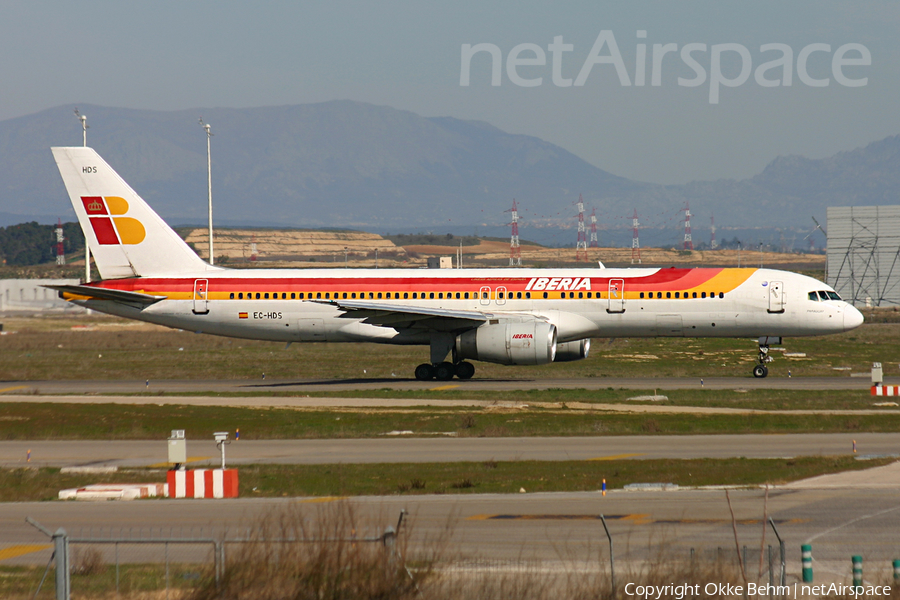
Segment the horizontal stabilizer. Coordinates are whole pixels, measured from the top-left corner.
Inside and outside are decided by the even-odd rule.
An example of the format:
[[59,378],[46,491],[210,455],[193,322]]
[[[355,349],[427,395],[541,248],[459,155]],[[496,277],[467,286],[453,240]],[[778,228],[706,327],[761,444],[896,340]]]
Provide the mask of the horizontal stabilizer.
[[148,306],[156,302],[166,299],[166,296],[159,296],[124,290],[116,290],[83,285],[48,285],[43,287],[53,289],[65,294],[87,297],[92,299],[105,300],[131,304],[138,304],[144,306]]

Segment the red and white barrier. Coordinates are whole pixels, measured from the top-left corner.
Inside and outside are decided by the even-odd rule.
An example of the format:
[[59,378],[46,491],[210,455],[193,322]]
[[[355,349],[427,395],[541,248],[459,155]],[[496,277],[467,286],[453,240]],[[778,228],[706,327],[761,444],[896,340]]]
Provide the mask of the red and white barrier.
[[871,386],[871,396],[900,396],[900,386],[888,386],[883,385],[879,386]]
[[238,473],[236,469],[196,469],[167,471],[168,497],[173,498],[238,498]]

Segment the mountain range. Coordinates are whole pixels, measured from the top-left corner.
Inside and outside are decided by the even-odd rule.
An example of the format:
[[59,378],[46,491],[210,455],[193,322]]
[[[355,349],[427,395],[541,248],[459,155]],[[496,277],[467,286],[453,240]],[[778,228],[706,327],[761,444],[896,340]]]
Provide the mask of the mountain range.
[[[759,175],[743,180],[698,181],[682,185],[660,185],[629,180],[602,170],[558,146],[530,136],[510,134],[486,123],[446,117],[427,118],[408,111],[350,101],[333,101],[315,104],[241,109],[215,108],[167,112],[79,105],[80,112],[88,116],[88,142],[170,223],[204,223],[207,209],[206,134],[198,125],[198,117],[211,124],[213,194],[215,221],[222,224],[340,227],[374,230],[427,229],[508,222],[513,197],[531,225],[557,226],[574,222],[575,202],[582,193],[589,212],[593,206],[602,225],[628,226],[634,209],[657,225],[682,220],[685,203],[706,222],[713,212],[720,227],[808,227],[811,216],[824,217],[826,206],[896,204],[900,193],[900,136],[896,135],[818,161],[797,156],[778,156]],[[0,122],[0,158],[6,166],[0,189],[0,214],[4,221],[29,220],[38,216],[72,218],[73,214],[48,147],[55,145],[82,145],[82,130],[68,105]]]

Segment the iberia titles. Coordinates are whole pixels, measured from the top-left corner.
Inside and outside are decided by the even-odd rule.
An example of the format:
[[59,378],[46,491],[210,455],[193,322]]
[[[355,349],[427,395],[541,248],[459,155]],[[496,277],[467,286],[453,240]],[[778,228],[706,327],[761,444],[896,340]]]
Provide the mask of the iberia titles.
[[587,277],[582,278],[532,278],[524,290],[545,290],[549,291],[558,290],[572,291],[579,290],[591,290],[591,280]]

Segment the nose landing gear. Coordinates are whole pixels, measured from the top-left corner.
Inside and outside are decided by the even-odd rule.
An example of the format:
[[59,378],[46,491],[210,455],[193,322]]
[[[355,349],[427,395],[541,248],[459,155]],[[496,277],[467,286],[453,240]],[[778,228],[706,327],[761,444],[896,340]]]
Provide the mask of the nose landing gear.
[[759,337],[759,346],[757,364],[752,368],[752,373],[755,378],[765,378],[768,374],[767,364],[775,361],[769,354],[769,347],[770,343],[781,344],[781,337]]

